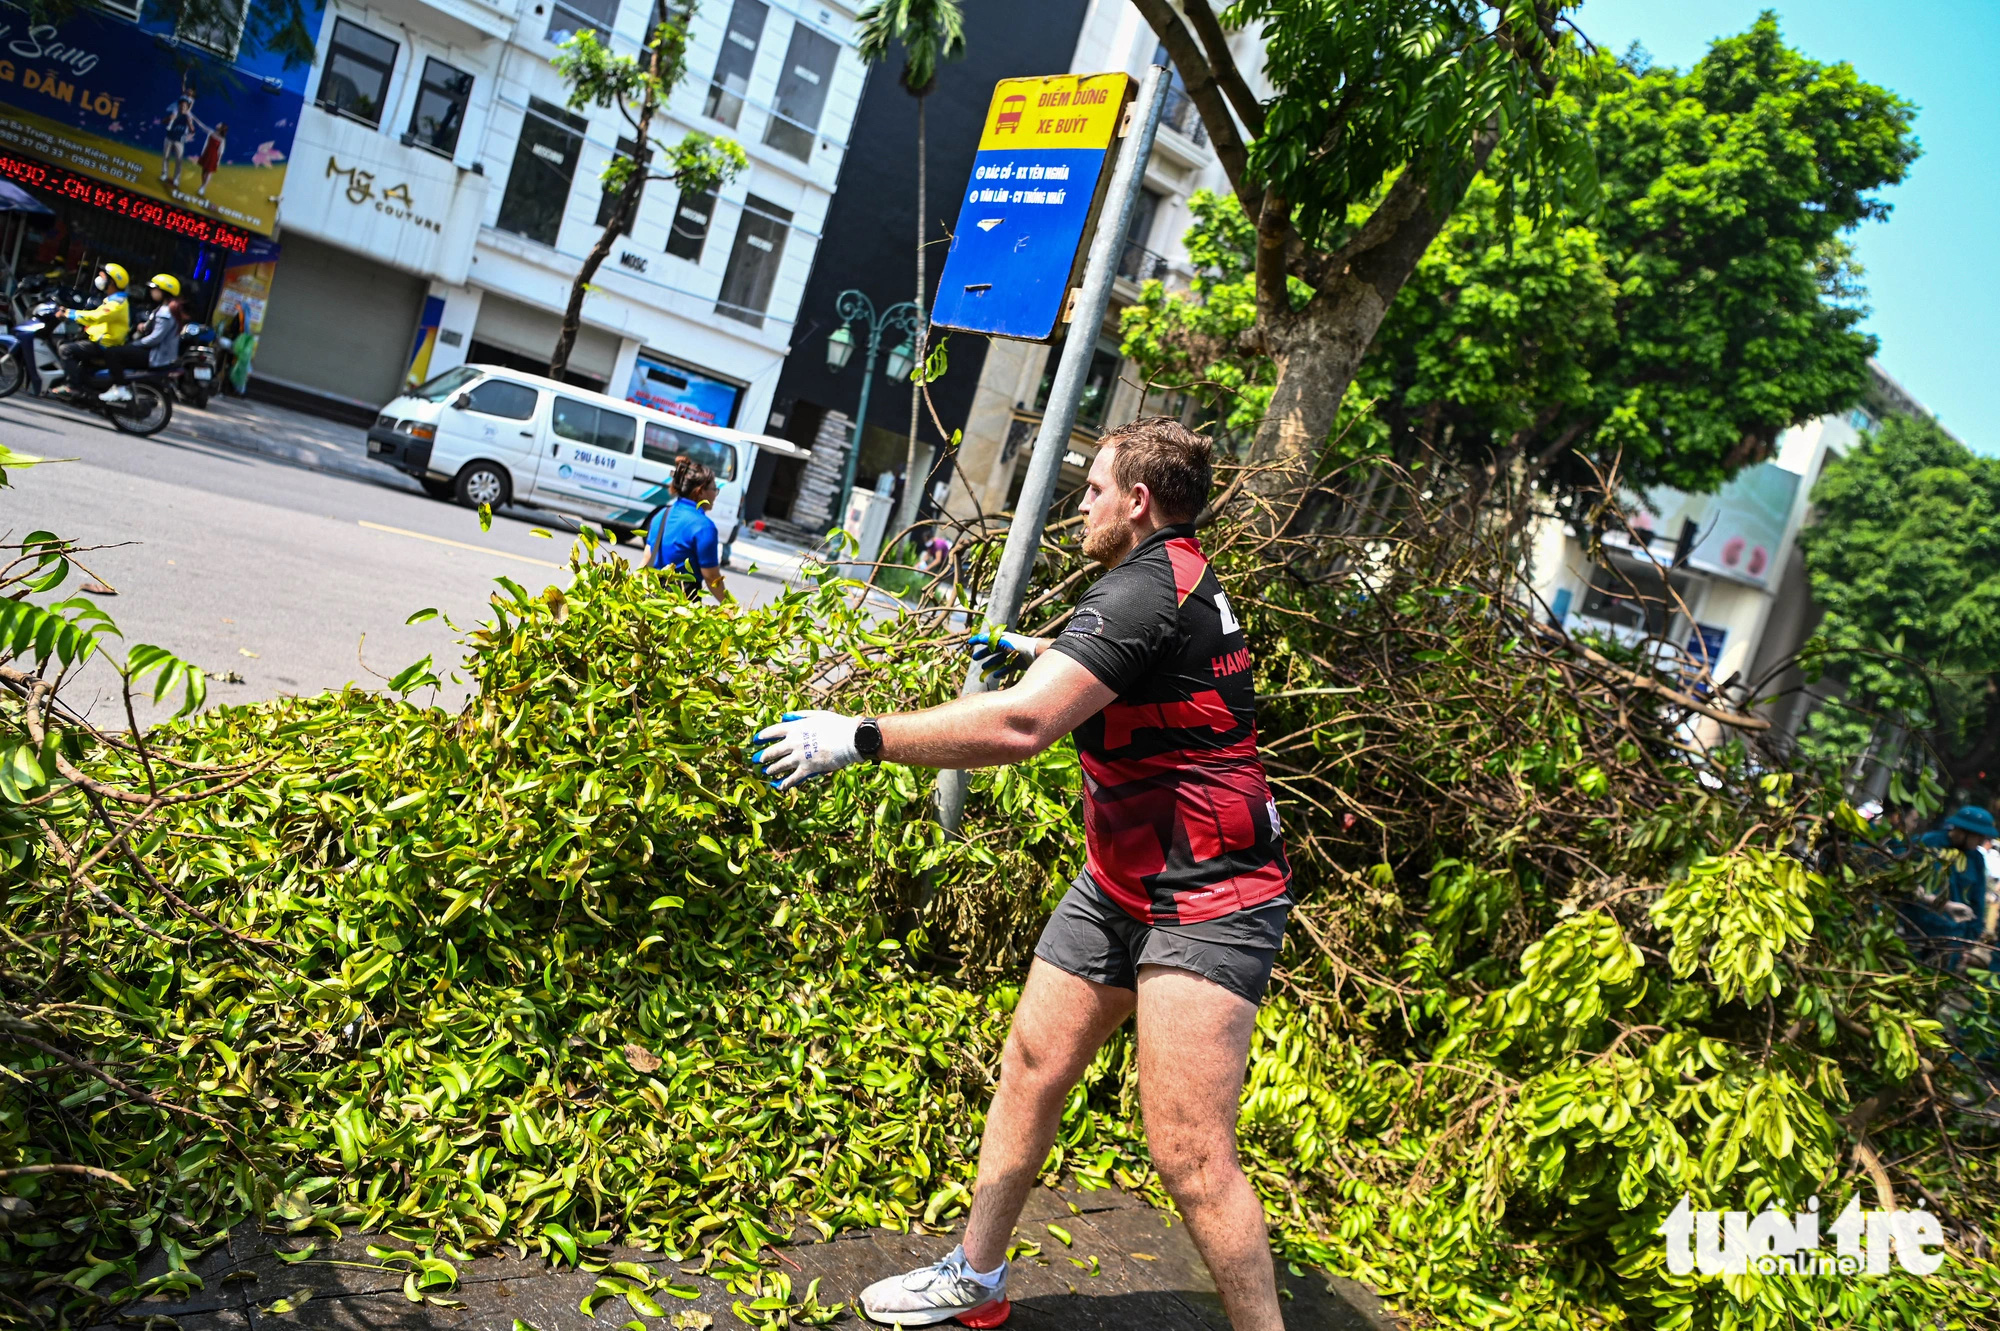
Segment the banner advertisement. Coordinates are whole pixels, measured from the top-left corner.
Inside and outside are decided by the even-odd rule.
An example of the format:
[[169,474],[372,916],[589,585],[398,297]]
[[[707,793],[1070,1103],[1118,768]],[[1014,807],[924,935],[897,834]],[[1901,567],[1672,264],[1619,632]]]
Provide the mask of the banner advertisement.
[[733,426],[743,390],[740,386],[703,374],[688,367],[641,353],[635,365],[625,400],[702,423],[724,426]]
[[229,259],[225,265],[222,288],[212,323],[232,336],[242,333],[260,334],[280,250],[279,243],[259,238],[251,240],[243,252]]
[[407,387],[416,387],[430,378],[430,364],[441,324],[446,302],[442,296],[429,295],[426,300],[415,334],[405,381]]
[[[24,9],[0,2],[0,149],[10,149],[212,221],[266,235],[271,234],[311,66],[258,47],[244,31],[205,31],[198,40],[177,36],[172,19],[127,20],[104,10],[82,7],[62,23],[34,23]],[[310,25],[316,34],[324,7],[307,0]]]
[[[1715,495],[1691,495],[1663,486],[1647,492],[1646,501],[1651,510],[1634,513],[1631,525],[1644,543],[1644,553],[1656,562],[1670,562],[1685,525],[1692,522],[1695,535],[1685,558],[1688,567],[1768,590],[1780,574],[1776,563],[1802,478],[1767,461],[1738,473]],[[1605,538],[1608,545],[1629,545],[1620,532]]]

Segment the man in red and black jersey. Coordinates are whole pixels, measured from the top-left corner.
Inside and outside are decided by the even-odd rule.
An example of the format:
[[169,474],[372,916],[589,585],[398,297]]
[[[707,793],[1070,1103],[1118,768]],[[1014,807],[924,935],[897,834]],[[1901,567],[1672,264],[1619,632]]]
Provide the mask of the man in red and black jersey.
[[1277,809],[1256,751],[1255,693],[1244,635],[1192,526],[1211,489],[1210,444],[1169,419],[1150,419],[1107,433],[1087,479],[1083,552],[1106,569],[1053,640],[994,633],[974,639],[982,660],[1027,671],[1015,686],[916,712],[860,719],[827,712],[794,713],[756,735],[754,759],[780,789],[867,759],[955,770],[1023,761],[1073,732],[1083,761],[1086,864],[1043,931],[1014,1019],[980,1154],[977,1188],[962,1246],[936,1264],[873,1284],[861,1297],[865,1313],[888,1324],[998,1326],[1007,1317],[1005,1249],[1032,1184],[1052,1145],[1066,1098],[1105,1039],[1136,1011],[1140,1097],[1152,1157],[1215,1278],[1235,1331],[1283,1331],[1262,1210],[1237,1161],[1234,1129],[1252,1029],[1291,905]]

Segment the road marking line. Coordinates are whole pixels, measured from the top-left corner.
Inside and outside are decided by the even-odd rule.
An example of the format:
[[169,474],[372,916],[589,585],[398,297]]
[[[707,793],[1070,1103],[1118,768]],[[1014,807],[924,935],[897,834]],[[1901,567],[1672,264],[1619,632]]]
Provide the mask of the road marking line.
[[375,523],[361,519],[358,525],[366,529],[394,534],[547,568],[563,569],[566,565],[551,562],[418,532]]

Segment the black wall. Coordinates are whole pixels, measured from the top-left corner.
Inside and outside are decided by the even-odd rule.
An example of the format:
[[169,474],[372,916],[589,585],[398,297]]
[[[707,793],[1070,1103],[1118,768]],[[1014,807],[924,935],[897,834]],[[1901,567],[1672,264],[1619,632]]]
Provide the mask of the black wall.
[[[912,297],[915,280],[917,102],[900,87],[901,48],[871,70],[795,327],[788,359],[777,387],[775,408],[791,416],[800,405],[856,414],[864,369],[865,331],[856,329],[857,349],[847,368],[835,375],[826,370],[825,341],[838,325],[835,305],[840,292],[852,287],[866,292],[879,310]],[[970,0],[965,6],[966,58],[943,65],[927,102],[928,308],[964,196],[993,86],[1001,78],[1068,72],[1084,16],[1086,0]],[[963,427],[983,364],[986,338],[952,334],[948,375],[930,388],[932,401],[947,430]],[[878,362],[868,423],[907,435],[909,384],[889,381]],[[919,437],[933,447],[944,442],[924,412]],[[902,339],[885,332],[883,356]]]

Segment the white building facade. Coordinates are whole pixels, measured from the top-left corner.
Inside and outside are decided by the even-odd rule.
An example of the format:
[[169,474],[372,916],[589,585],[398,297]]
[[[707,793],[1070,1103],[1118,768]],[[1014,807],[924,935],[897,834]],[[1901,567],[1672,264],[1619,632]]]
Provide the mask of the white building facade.
[[[1678,672],[1691,692],[1721,689],[1736,703],[1771,700],[1760,705],[1780,737],[1794,734],[1809,707],[1793,657],[1818,625],[1798,536],[1811,519],[1810,495],[1829,462],[1843,456],[1886,416],[1931,414],[1873,361],[1864,402],[1847,412],[1816,418],[1781,434],[1773,459],[1742,471],[1713,495],[1691,495],[1663,486],[1647,492],[1635,506],[1630,532],[1605,533],[1603,561],[1594,561],[1572,529],[1548,519],[1537,527],[1532,566],[1534,595],[1550,619],[1570,632],[1594,634],[1645,650],[1664,668]],[[1697,725],[1704,741],[1716,738],[1716,725]]]
[[[570,32],[592,28],[616,53],[635,54],[660,12],[653,0],[337,0],[327,14],[280,208],[279,256],[255,362],[257,379],[365,414],[412,383],[470,360],[545,370],[574,279],[611,203],[597,181],[611,155],[638,151],[616,109],[571,110],[551,59]],[[645,185],[630,232],[618,238],[586,297],[569,376],[583,385],[719,424],[762,428],[843,156],[865,71],[853,48],[851,9],[794,0],[713,0],[696,11],[686,76],[655,126],[655,140],[671,145],[690,129],[737,140],[751,165],[716,193],[684,196],[670,182]]]

